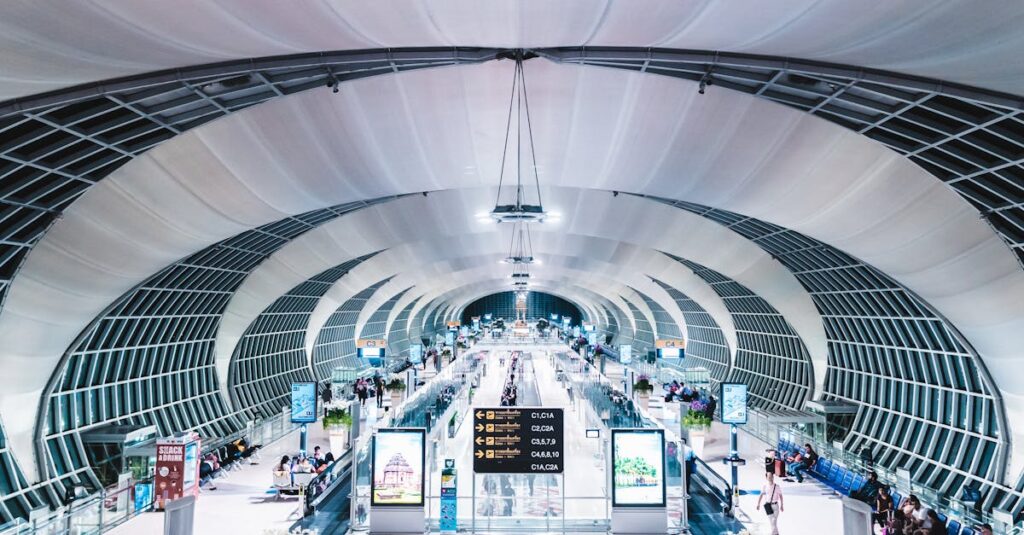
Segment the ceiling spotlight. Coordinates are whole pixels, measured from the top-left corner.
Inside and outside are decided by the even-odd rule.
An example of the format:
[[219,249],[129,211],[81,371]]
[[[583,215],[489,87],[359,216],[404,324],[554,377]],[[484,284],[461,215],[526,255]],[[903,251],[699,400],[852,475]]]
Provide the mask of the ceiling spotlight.
[[713,85],[712,70],[709,65],[699,82],[699,86],[698,93],[702,95],[704,94],[707,86]]
[[332,93],[338,93],[340,90],[339,85],[340,85],[338,80],[332,73],[328,79],[326,85],[327,87],[332,89]]

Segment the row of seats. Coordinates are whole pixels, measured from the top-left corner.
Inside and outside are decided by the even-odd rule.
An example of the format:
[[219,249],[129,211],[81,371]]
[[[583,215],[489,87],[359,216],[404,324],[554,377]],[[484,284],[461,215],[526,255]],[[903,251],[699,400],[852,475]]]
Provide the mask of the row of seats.
[[216,447],[210,448],[203,452],[202,456],[199,461],[201,465],[208,454],[213,454],[218,458],[219,469],[205,474],[201,474],[200,487],[204,487],[213,480],[226,476],[227,472],[232,470],[240,465],[249,463],[254,457],[258,459],[258,451],[261,447],[261,445],[250,446],[246,440],[242,439],[242,446],[241,448],[237,440],[225,443]]
[[[840,463],[831,460],[820,455],[815,465],[810,468],[809,473],[839,493],[845,495],[860,489],[866,481],[865,476],[847,468]],[[962,527],[959,521],[948,519],[947,515],[938,512],[939,517],[946,526],[948,535],[975,535],[975,530],[969,527]],[[780,438],[778,444],[778,453],[783,458],[802,447],[802,445]],[[904,496],[892,488],[890,493],[897,508],[903,504]]]

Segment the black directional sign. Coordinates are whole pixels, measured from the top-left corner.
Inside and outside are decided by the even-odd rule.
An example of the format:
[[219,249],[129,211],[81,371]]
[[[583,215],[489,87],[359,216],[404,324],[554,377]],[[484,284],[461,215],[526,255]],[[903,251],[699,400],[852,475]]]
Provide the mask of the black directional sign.
[[474,410],[474,442],[473,447],[474,473],[559,473],[563,472],[564,445],[563,408],[500,407],[496,408],[479,408]]

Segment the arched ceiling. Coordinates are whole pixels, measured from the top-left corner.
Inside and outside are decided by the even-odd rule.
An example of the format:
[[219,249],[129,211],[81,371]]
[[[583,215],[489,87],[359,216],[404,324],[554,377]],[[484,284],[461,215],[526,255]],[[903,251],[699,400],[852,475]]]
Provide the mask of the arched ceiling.
[[575,2],[570,0],[534,0],[512,3],[436,0],[411,4],[400,0],[281,3],[268,0],[219,0],[215,2],[137,2],[130,0],[108,0],[92,2],[27,1],[5,3],[0,14],[0,100],[101,80],[169,68],[244,58],[333,50],[421,46],[463,46],[530,47],[572,45],[654,47],[741,52],[796,57],[904,72],[1024,94],[1024,73],[1006,69],[1017,61],[1024,40],[1019,31],[1024,9],[1015,3],[1002,3],[998,9],[980,9],[968,2],[918,0],[882,3],[867,9],[858,2],[788,0],[762,5],[714,1],[684,2],[665,0]]
[[[474,215],[493,206],[512,66],[506,61],[388,74],[343,83],[337,95],[326,90],[289,94],[191,129],[147,151],[121,151],[127,162],[71,204],[27,256],[0,312],[0,360],[10,372],[0,410],[18,454],[27,455],[38,394],[72,340],[117,298],[169,264],[251,228],[329,205],[427,191],[339,218],[292,241],[257,268],[233,297],[217,334],[217,364],[222,383],[236,342],[255,317],[285,291],[329,267],[371,252],[384,251],[336,282],[311,315],[307,350],[328,316],[349,297],[386,277],[394,277],[363,311],[359,325],[383,302],[408,287],[387,321],[417,298],[409,317],[446,305],[452,315],[475,296],[509,288],[496,261],[507,253],[507,229],[479,224]],[[623,192],[716,206],[801,232],[871,264],[920,296],[956,326],[983,359],[1001,389],[1010,421],[1024,415],[1024,383],[1015,380],[1024,321],[1024,271],[978,210],[922,168],[890,147],[813,115],[741,92],[711,90],[699,95],[693,81],[539,60],[526,63],[538,166],[547,208],[562,213],[563,222],[535,229],[534,251],[546,262],[533,268],[535,288],[566,296],[597,317],[606,306],[622,324],[633,322],[622,297],[649,315],[633,287],[660,303],[685,328],[674,302],[649,275],[677,288],[709,311],[735,349],[736,328],[719,295],[661,251],[696,261],[749,287],[785,315],[812,354],[816,387],[822,383],[828,351],[821,319],[808,294],[785,267],[752,243],[708,219]],[[796,57],[937,78],[1015,94],[1024,94],[1024,72],[1014,67],[1024,46],[1024,4],[984,10],[963,2],[909,1],[866,7],[854,2],[790,0],[762,7],[709,1],[573,2],[565,0],[510,3],[450,2],[279,2],[239,0],[182,4],[102,0],[88,3],[12,2],[0,8],[0,101],[169,68],[284,54],[397,47],[657,47]],[[1013,425],[1016,449],[1024,449],[1024,426]]]
[[[630,243],[687,257],[732,277],[764,296],[792,321],[815,358],[824,363],[827,352],[817,311],[798,283],[765,254],[743,240],[708,221],[640,199],[612,196],[607,190],[653,195],[722,207],[797,230],[846,251],[883,270],[933,304],[960,327],[992,366],[1012,368],[1016,362],[1015,335],[1024,321],[1024,274],[993,230],[978,219],[977,211],[922,169],[878,143],[800,111],[735,92],[710,91],[700,96],[691,81],[536,60],[526,64],[540,180],[570,194],[548,196],[548,207],[567,216],[565,233]],[[13,361],[54,357],[111,301],[168,263],[248,228],[326,205],[410,192],[435,191],[415,210],[368,210],[376,219],[332,241],[332,246],[352,255],[317,264],[319,271],[354,256],[432,237],[482,233],[471,215],[489,210],[491,201],[469,195],[437,202],[444,190],[471,191],[496,184],[512,63],[491,63],[398,73],[348,82],[340,93],[308,91],[253,107],[184,133],[125,164],[73,204],[33,250],[14,283],[0,317],[0,334],[12,339],[0,355]],[[236,298],[243,302],[257,286],[264,291],[249,318],[303,278],[273,275],[279,269],[298,271],[270,262],[251,276]],[[231,341],[249,324],[231,308],[220,332],[230,357]],[[18,387],[30,394],[48,369],[26,374]],[[480,234],[465,246],[492,248]],[[416,269],[412,258],[394,273]]]

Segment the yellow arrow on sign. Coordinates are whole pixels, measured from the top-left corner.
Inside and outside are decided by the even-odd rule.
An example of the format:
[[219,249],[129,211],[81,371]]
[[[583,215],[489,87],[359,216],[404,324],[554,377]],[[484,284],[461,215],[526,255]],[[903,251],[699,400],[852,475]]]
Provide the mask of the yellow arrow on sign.
[[476,429],[477,432],[483,431],[484,427],[483,424],[477,424]]
[[476,418],[482,418],[484,417],[484,413],[481,411],[477,411],[475,414]]
[[483,444],[484,440],[482,437],[477,437],[475,440],[476,444],[479,445]]
[[475,456],[478,458],[482,458],[484,454],[483,451],[478,450],[478,451],[475,452]]

